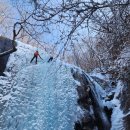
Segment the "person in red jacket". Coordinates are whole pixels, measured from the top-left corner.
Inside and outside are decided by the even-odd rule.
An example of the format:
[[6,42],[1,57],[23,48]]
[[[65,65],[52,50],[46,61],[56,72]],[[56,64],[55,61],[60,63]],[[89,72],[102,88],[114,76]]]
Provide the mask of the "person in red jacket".
[[43,60],[39,54],[39,52],[37,50],[34,54],[33,58],[31,59],[30,63],[35,59],[36,59],[35,63],[37,64],[37,60],[38,56]]

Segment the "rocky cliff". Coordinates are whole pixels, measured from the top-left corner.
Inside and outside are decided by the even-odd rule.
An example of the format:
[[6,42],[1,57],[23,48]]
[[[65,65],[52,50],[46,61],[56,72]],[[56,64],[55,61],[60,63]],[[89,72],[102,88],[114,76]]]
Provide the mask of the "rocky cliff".
[[[8,50],[12,48],[12,44],[11,43],[12,41],[10,39],[0,36],[0,53]],[[10,55],[5,55],[7,56],[0,57],[0,75],[3,75],[4,69],[5,71],[6,66],[9,56]]]

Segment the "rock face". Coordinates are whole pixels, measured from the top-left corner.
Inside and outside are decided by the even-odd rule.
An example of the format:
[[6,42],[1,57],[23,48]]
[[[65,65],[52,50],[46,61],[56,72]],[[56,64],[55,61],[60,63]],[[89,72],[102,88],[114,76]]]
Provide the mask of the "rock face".
[[75,130],[96,130],[97,126],[96,125],[96,117],[95,119],[93,108],[91,99],[89,94],[90,92],[89,84],[88,82],[83,75],[79,73],[74,73],[73,71],[73,77],[81,83],[81,85],[79,86],[77,86],[77,90],[79,97],[78,101],[77,101],[79,105],[84,112],[84,114],[80,121],[77,121],[75,124]]
[[[8,50],[12,48],[11,40],[3,37],[1,35],[0,40],[0,53]],[[10,55],[5,55],[7,56],[0,57],[0,75],[3,75],[4,69],[5,71],[6,66],[9,56]]]
[[94,85],[89,78],[88,76],[83,73],[82,74],[77,72],[75,72],[72,70],[73,77],[80,82],[81,85],[79,86],[77,86],[77,90],[79,97],[78,101],[77,101],[79,105],[84,112],[84,114],[82,118],[81,118],[79,122],[78,120],[75,124],[75,130],[106,130],[110,130],[111,125],[107,115],[104,109],[104,107],[100,101],[97,100],[99,100],[98,93],[97,93]]

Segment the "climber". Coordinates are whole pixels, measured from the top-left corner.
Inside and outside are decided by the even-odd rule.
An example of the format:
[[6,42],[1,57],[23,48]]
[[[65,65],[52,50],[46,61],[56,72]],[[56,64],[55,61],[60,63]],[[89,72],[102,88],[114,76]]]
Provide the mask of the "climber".
[[49,62],[53,60],[53,57],[51,56],[48,61]]
[[43,60],[39,54],[39,52],[37,50],[34,54],[33,58],[31,59],[30,64],[34,59],[35,58],[36,59],[35,63],[37,64],[37,60],[38,56]]

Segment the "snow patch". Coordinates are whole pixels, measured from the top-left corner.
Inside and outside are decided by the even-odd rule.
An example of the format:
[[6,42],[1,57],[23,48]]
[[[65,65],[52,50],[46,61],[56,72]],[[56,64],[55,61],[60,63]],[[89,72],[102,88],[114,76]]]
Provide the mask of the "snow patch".
[[122,90],[123,88],[123,84],[120,80],[117,85],[117,87],[115,91],[115,95],[113,100],[110,102],[115,105],[112,105],[116,107],[113,107],[113,111],[111,119],[112,125],[111,130],[122,130],[123,128],[123,119],[124,115],[123,112],[120,107],[121,106],[120,102],[117,98],[117,97]]

